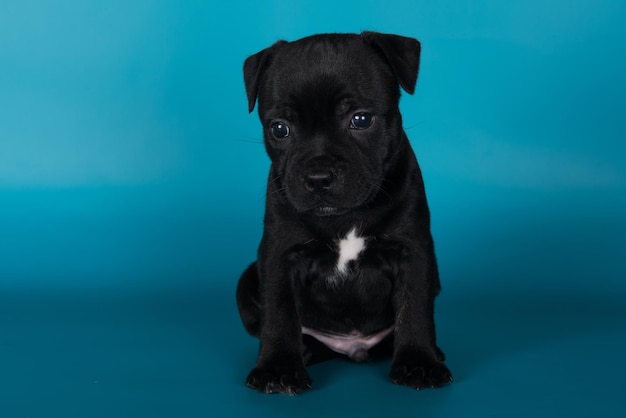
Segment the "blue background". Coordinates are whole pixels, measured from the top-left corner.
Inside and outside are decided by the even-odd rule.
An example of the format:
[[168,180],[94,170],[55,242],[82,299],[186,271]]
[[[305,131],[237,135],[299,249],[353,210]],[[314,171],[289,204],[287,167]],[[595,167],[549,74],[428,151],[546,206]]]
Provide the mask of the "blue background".
[[[239,2],[12,0],[0,2],[0,415],[4,417],[241,416],[318,416],[341,412],[349,416],[581,416],[623,416],[626,362],[626,126],[626,3],[619,1],[400,1]],[[257,342],[245,334],[235,310],[234,290],[239,273],[254,257],[262,227],[264,185],[268,164],[256,115],[248,115],[241,71],[244,58],[280,39],[292,40],[318,32],[359,32],[363,29],[397,33],[422,40],[422,66],[415,95],[401,98],[405,126],[420,160],[427,185],[444,290],[437,303],[438,338],[457,381],[445,389],[414,392],[387,382],[388,361],[361,366],[340,360],[311,367],[315,390],[298,397],[264,396],[244,387],[244,378],[256,359]]]

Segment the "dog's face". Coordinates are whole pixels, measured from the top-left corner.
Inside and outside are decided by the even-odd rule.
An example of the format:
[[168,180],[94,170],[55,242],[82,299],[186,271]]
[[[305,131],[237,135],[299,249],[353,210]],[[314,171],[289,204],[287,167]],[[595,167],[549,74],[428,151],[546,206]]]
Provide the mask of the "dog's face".
[[291,43],[281,42],[249,58],[245,63],[244,74],[251,111],[258,95],[259,115],[263,125],[265,146],[272,161],[275,185],[281,196],[299,212],[320,216],[338,215],[367,204],[384,186],[383,181],[393,159],[394,150],[402,136],[402,124],[398,106],[400,85],[412,93],[415,85],[419,55],[419,45],[415,40],[389,35],[366,33],[362,35],[319,35]]

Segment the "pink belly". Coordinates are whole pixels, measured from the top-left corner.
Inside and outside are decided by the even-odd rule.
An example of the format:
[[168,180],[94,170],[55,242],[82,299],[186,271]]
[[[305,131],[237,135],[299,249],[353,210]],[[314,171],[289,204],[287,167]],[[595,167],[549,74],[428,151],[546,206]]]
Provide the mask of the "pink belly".
[[327,333],[306,327],[302,327],[302,333],[308,335],[312,336],[332,350],[338,353],[346,355],[357,361],[363,361],[367,359],[367,351],[373,347],[381,341],[393,331],[394,327],[392,326],[375,334],[365,336],[357,332],[353,332],[349,334],[335,334]]

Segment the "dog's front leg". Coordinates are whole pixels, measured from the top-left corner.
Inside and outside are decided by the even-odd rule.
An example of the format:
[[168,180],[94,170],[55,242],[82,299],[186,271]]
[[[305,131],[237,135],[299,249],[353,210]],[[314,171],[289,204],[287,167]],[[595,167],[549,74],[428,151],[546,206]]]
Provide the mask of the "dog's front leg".
[[250,373],[247,379],[247,385],[266,393],[274,393],[279,392],[292,395],[311,388],[311,380],[305,368],[302,356],[302,343],[301,326],[298,318],[288,265],[284,261],[280,263],[273,263],[269,260],[259,267],[262,305],[259,355],[256,366]]
[[434,301],[437,291],[437,271],[435,263],[434,253],[421,249],[410,251],[414,255],[406,257],[400,270],[400,275],[397,279],[393,298],[395,313],[394,350],[391,370],[389,376],[394,383],[418,389],[426,387],[440,387],[452,381],[452,375],[443,362],[443,355],[436,345],[434,318]]

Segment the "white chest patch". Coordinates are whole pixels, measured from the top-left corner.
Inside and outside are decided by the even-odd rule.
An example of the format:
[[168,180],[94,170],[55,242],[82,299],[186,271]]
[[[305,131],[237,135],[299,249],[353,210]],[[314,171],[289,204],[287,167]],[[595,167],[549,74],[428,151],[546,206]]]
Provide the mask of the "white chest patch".
[[348,233],[345,238],[341,239],[338,243],[338,248],[339,254],[336,269],[340,276],[348,272],[348,263],[358,259],[359,255],[365,248],[365,239],[357,235],[356,227],[353,227]]

